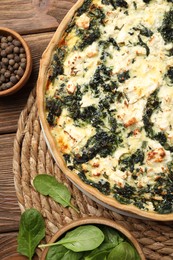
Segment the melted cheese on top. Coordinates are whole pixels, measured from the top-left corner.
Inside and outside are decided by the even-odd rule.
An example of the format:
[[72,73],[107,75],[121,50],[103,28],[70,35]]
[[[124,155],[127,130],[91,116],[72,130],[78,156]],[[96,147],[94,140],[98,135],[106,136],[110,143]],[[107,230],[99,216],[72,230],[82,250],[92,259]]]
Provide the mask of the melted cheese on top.
[[[46,93],[47,96],[52,97],[58,94],[63,101],[63,95],[75,96],[78,89],[81,91],[81,98],[77,104],[81,112],[90,107],[100,108],[103,100],[108,98],[107,92],[103,90],[102,84],[108,84],[112,81],[115,86],[111,93],[117,94],[122,93],[121,99],[114,102],[110,102],[108,111],[103,118],[104,123],[101,127],[105,131],[109,131],[111,127],[110,119],[108,114],[111,113],[112,117],[117,121],[118,127],[117,135],[122,139],[118,147],[110,154],[102,157],[99,153],[87,161],[80,164],[81,169],[85,174],[88,179],[95,182],[108,181],[112,187],[116,187],[123,188],[127,184],[138,189],[146,188],[148,184],[155,185],[161,173],[168,175],[168,165],[173,159],[173,153],[162,144],[157,138],[153,138],[147,131],[144,124],[144,117],[149,98],[156,92],[160,103],[158,108],[153,110],[151,115],[150,120],[155,136],[160,132],[164,132],[166,136],[168,144],[173,146],[173,87],[167,83],[166,75],[168,70],[173,64],[173,57],[168,55],[168,51],[173,48],[173,44],[165,42],[159,30],[162,25],[165,13],[171,10],[172,3],[162,0],[151,1],[147,4],[141,0],[134,1],[130,0],[126,0],[128,7],[127,9],[122,7],[113,8],[111,4],[104,5],[101,0],[92,1],[93,5],[103,11],[105,15],[104,22],[99,22],[100,37],[84,48],[79,48],[81,42],[80,31],[84,32],[90,29],[92,22],[92,18],[88,10],[80,15],[77,14],[74,18],[75,24],[74,28],[68,33],[65,40],[68,50],[63,63],[64,75],[59,75],[54,81],[50,83]],[[56,126],[52,127],[52,133],[63,154],[69,154],[71,157],[70,165],[73,165],[73,159],[77,156],[81,156],[89,147],[89,140],[97,134],[97,129],[92,122],[92,117],[87,121],[81,123],[82,119],[75,121],[71,116],[70,108],[64,108],[61,114],[56,120]],[[90,82],[96,78],[96,69],[103,64],[112,71],[108,77],[104,76],[105,83],[96,83],[93,88]],[[124,165],[124,160],[134,154],[138,150],[143,151],[144,157],[142,162],[137,162],[132,172],[130,166]],[[144,206],[144,210],[154,210],[154,204],[146,199],[151,198],[151,194],[143,194],[147,201]],[[117,45],[109,44],[104,50],[101,42],[110,42],[110,39],[114,39]],[[127,72],[129,72],[127,78],[118,78]],[[149,34],[141,33],[147,28]],[[64,89],[59,90],[59,86],[64,84]],[[73,170],[78,173],[78,167]],[[132,177],[134,170],[136,178]],[[97,88],[98,94],[94,93]],[[104,51],[106,56],[102,57]]]

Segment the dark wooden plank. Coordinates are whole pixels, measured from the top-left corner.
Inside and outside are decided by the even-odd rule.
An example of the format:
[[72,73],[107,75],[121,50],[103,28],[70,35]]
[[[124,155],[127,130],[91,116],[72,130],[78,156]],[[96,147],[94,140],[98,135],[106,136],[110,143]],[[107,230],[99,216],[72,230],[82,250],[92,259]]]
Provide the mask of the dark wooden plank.
[[53,35],[53,31],[49,33],[45,33],[29,35],[24,37],[30,47],[32,55],[33,61],[33,69],[29,80],[25,86],[18,92],[12,95],[13,96],[1,97],[0,100],[0,134],[5,133],[15,132],[17,128],[17,124],[19,116],[22,110],[26,104],[29,94],[33,88],[35,86],[38,74],[39,66],[39,61],[43,52]]
[[17,232],[12,233],[2,234],[0,234],[0,249],[1,247],[0,254],[0,259],[5,259],[3,258],[9,257],[15,254],[17,249]]
[[13,145],[15,134],[8,134],[6,135],[0,135],[0,170],[1,168],[0,177],[0,233],[4,232],[13,231],[17,231],[18,229],[19,222],[21,213],[18,205],[14,184],[14,178],[12,169],[13,151]]
[[27,34],[40,32],[51,31],[55,30],[64,16],[76,1],[77,0],[63,0],[59,1],[53,0],[0,0],[0,26],[10,28],[15,30],[22,34]]
[[[8,233],[0,234],[0,249],[1,247],[0,254],[0,259],[3,260],[27,260],[28,258],[23,256],[18,253],[17,252],[17,237],[18,233],[16,232],[10,232],[12,233]],[[35,255],[34,254],[33,260],[38,260],[38,257]]]

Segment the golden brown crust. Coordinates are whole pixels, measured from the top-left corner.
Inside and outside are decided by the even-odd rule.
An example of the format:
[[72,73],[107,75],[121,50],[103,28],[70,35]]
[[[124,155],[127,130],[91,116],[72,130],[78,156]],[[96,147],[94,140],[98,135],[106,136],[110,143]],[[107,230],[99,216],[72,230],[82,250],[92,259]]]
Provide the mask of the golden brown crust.
[[169,214],[164,214],[164,215],[153,212],[147,212],[140,209],[132,205],[126,205],[119,203],[116,199],[105,196],[96,189],[84,183],[78,176],[74,174],[67,168],[64,160],[56,144],[52,135],[51,136],[50,128],[45,117],[44,95],[44,91],[47,83],[48,77],[48,70],[54,49],[57,45],[61,39],[61,37],[67,25],[71,20],[76,10],[82,5],[83,1],[79,0],[72,8],[67,14],[61,23],[54,35],[48,46],[43,54],[40,62],[40,66],[38,79],[37,84],[37,98],[38,110],[41,123],[45,136],[47,142],[53,156],[60,168],[73,183],[80,189],[89,196],[98,202],[111,209],[116,210],[122,213],[129,215],[160,221],[169,221],[173,220],[173,213]]

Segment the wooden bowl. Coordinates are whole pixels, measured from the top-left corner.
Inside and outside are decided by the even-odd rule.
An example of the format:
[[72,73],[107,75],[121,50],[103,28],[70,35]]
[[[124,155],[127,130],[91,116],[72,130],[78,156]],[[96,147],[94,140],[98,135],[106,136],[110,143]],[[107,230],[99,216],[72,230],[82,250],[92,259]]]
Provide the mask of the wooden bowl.
[[2,90],[0,92],[0,97],[10,95],[16,92],[22,88],[25,84],[29,78],[32,70],[32,59],[30,49],[28,45],[24,39],[23,40],[22,36],[15,31],[5,27],[0,27],[0,35],[4,36],[8,36],[10,35],[14,38],[21,42],[22,45],[25,51],[26,57],[26,67],[23,75],[16,84],[9,88],[10,89]]
[[[133,245],[136,249],[141,259],[141,260],[145,260],[146,259],[138,242],[137,241],[129,231],[122,226],[116,223],[115,221],[100,217],[89,217],[87,218],[83,218],[72,222],[68,224],[63,227],[50,239],[49,243],[53,243],[58,240],[61,236],[64,236],[66,232],[70,231],[70,230],[80,226],[89,224],[98,225],[104,225],[115,229],[126,237]],[[40,260],[45,260],[49,249],[49,247],[46,247],[43,252],[41,256]]]

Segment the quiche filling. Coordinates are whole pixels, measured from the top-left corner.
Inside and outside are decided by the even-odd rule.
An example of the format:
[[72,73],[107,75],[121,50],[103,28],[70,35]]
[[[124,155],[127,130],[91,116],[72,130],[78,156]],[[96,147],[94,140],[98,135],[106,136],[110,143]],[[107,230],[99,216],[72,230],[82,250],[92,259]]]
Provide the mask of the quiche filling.
[[164,214],[173,212],[173,0],[85,0],[81,7],[77,10],[53,54],[49,70],[49,77],[46,85],[45,96],[45,111],[47,120],[50,126],[50,130],[60,151],[63,156],[67,166],[73,174],[78,175],[85,183],[94,187],[107,196],[112,197],[121,203],[134,205],[142,210]]

